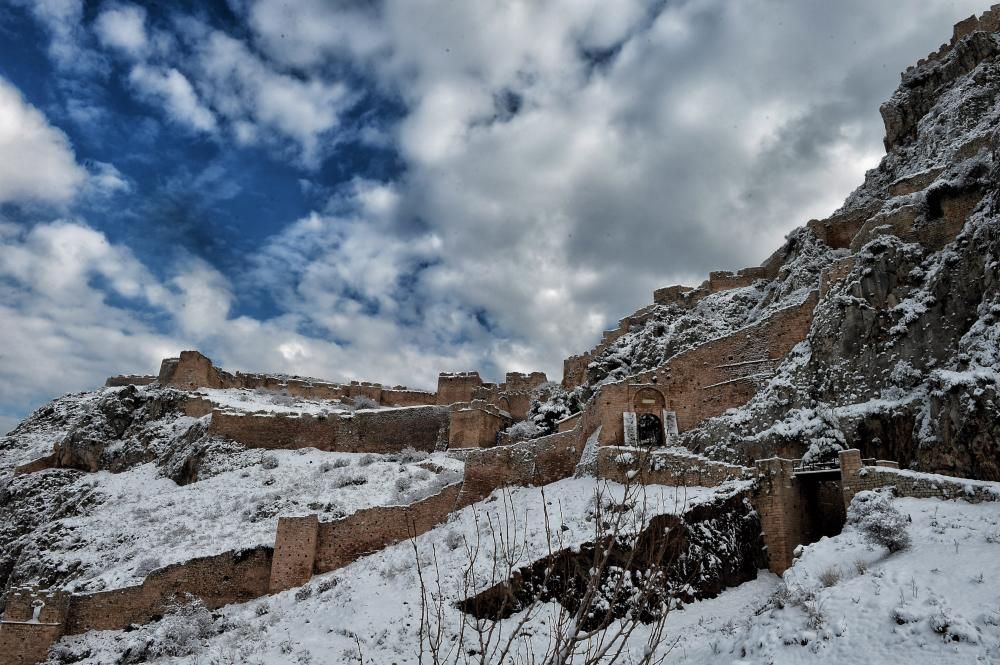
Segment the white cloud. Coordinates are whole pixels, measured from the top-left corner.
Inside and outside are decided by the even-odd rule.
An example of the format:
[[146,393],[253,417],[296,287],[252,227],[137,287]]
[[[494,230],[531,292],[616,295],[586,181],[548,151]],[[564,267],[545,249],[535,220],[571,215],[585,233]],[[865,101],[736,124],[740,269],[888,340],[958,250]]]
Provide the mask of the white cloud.
[[47,31],[50,37],[48,48],[49,55],[58,66],[70,70],[87,70],[94,66],[94,60],[81,44],[83,37],[81,27],[81,20],[83,16],[83,0],[14,0],[14,4],[18,4],[27,8]]
[[132,191],[132,182],[112,164],[98,161],[90,161],[87,165],[89,173],[87,185],[89,193],[99,197],[106,197]]
[[72,198],[86,178],[86,173],[76,162],[70,142],[64,133],[51,125],[40,111],[26,102],[16,88],[0,77],[0,202],[45,202],[64,203]]
[[148,50],[149,42],[145,28],[146,10],[140,6],[130,5],[110,5],[103,9],[94,22],[94,29],[99,39],[103,45],[120,50],[131,56],[136,57],[142,56]]
[[315,78],[305,80],[276,71],[253,53],[240,41],[220,32],[214,32],[200,45],[197,81],[199,88],[217,110],[233,124],[238,139],[251,144],[274,131],[298,144],[303,162],[314,167],[335,139],[328,133],[337,127],[340,114],[351,102],[346,86],[336,81],[330,82]]
[[109,293],[147,307],[169,302],[167,291],[157,283],[127,249],[110,244],[103,234],[76,222],[58,221],[25,229],[8,223],[0,228],[0,334],[8,348],[0,365],[0,405],[23,414],[44,400],[66,391],[95,388],[105,375],[133,371],[151,371],[160,356],[177,351],[177,342],[153,330],[136,312],[107,304]]
[[179,70],[172,68],[158,68],[140,64],[132,68],[129,77],[130,82],[140,94],[147,98],[150,103],[163,103],[169,118],[178,123],[203,132],[213,132],[216,127],[216,120],[212,111],[202,104],[188,79]]
[[[770,0],[606,3],[595,0],[484,3],[425,0],[384,4],[261,0],[229,4],[245,14],[252,34],[238,41],[191,17],[175,18],[176,42],[157,32],[119,46],[143,54],[129,78],[135,89],[181,125],[267,147],[300,165],[317,166],[334,148],[355,94],[342,83],[344,69],[363,75],[371,89],[405,105],[399,125],[367,127],[373,144],[397,148],[405,173],[394,183],[355,182],[330,205],[284,228],[250,259],[252,270],[229,281],[213,266],[191,260],[158,281],[128,253],[92,230],[68,223],[6,233],[0,271],[22,286],[0,291],[0,329],[12,349],[38,338],[38,348],[0,373],[0,390],[18,391],[14,379],[43,390],[82,385],[103,373],[153,370],[160,355],[195,345],[228,367],[428,385],[441,368],[544,369],[557,379],[562,357],[589,347],[613,319],[649,302],[653,288],[677,281],[698,281],[712,269],[739,268],[762,260],[791,228],[833,209],[879,155],[882,128],[876,108],[898,82],[897,72],[941,43],[954,20],[981,8],[973,1],[907,0],[903,3],[785,3],[777,16]],[[280,311],[267,321],[239,315],[241,302],[264,290]],[[164,332],[154,331],[131,309],[106,305],[108,289],[167,320]],[[79,23],[78,3],[46,1],[53,26]],[[116,172],[92,169],[96,180],[118,188]],[[50,367],[70,367],[65,380]]]

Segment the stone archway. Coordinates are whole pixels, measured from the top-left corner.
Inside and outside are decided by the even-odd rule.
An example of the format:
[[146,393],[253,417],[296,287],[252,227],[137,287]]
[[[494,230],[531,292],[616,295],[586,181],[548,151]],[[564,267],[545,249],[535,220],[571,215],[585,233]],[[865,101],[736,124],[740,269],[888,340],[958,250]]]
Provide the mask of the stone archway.
[[656,415],[658,418],[666,406],[666,401],[662,393],[657,389],[650,387],[643,387],[636,391],[632,401],[633,411],[638,414],[646,413]]

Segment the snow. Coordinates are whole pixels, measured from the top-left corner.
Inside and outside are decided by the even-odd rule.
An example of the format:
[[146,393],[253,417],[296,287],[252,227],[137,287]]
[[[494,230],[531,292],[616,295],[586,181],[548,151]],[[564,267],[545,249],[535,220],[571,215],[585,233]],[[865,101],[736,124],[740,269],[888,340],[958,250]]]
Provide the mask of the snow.
[[[221,609],[217,625],[229,627],[190,657],[163,661],[176,663],[241,662],[268,664],[350,662],[360,643],[368,663],[418,663],[420,596],[413,543],[403,542],[364,558],[340,570],[315,578],[304,588]],[[593,539],[594,478],[564,480],[541,488],[516,488],[453,514],[448,522],[417,538],[415,542],[429,589],[440,589],[447,599],[442,608],[446,635],[455,633],[463,616],[452,603],[507,578],[509,572],[563,547],[575,547]],[[720,488],[647,486],[644,501],[649,510],[635,513],[629,529],[636,532],[655,514],[680,513],[694,505],[747,487],[746,483],[732,483]],[[70,638],[66,644],[91,650],[81,663],[100,664],[125,647],[124,642],[144,639],[156,629],[149,626],[131,632],[111,631]],[[767,576],[738,591],[719,606],[747,606],[759,601],[776,580]],[[614,483],[600,483],[609,498],[621,502],[626,488]],[[510,560],[496,557],[492,545],[496,537],[509,545]],[[713,602],[694,603],[689,624]],[[467,548],[481,543],[480,555],[471,562]],[[546,633],[536,619],[533,624],[540,637]]]
[[[278,516],[318,513],[326,521],[367,507],[408,503],[437,492],[441,487],[462,478],[463,463],[438,453],[424,459],[418,452],[409,463],[390,461],[385,456],[322,452],[306,449],[299,451],[249,451],[243,454],[256,463],[252,466],[234,469],[181,487],[161,475],[154,464],[145,464],[123,474],[100,472],[86,476],[80,482],[89,485],[103,500],[85,515],[59,521],[61,537],[45,553],[62,566],[81,564],[81,574],[69,585],[72,590],[83,592],[137,584],[151,569],[193,558],[261,545],[273,545]],[[430,470],[436,466],[443,468],[438,474]]]
[[34,412],[30,418],[22,422],[5,436],[0,437],[0,478],[15,467],[51,454],[56,443],[63,439],[75,423],[80,414],[91,408],[106,392],[117,389],[109,388],[102,391],[69,395],[56,400]]
[[340,412],[347,413],[352,412],[352,408],[339,402],[328,400],[310,400],[269,391],[240,389],[218,389],[200,388],[195,395],[202,395],[216,405],[226,410],[249,412],[268,412],[290,414],[294,413],[316,415],[327,415]]
[[[861,535],[848,526],[840,536],[826,538],[803,549],[802,557],[784,574],[784,582],[802,602],[775,607],[757,617],[733,649],[747,649],[745,660],[733,662],[786,664],[813,663],[820,657],[834,663],[861,664],[892,662],[934,665],[941,663],[992,663],[1000,660],[1000,604],[993,581],[1000,575],[1000,506],[995,503],[970,504],[965,502],[907,498],[894,501],[899,509],[914,520],[909,528],[913,543],[908,550],[888,556],[886,550],[869,545]],[[838,570],[841,580],[828,587],[821,581],[825,571]]]

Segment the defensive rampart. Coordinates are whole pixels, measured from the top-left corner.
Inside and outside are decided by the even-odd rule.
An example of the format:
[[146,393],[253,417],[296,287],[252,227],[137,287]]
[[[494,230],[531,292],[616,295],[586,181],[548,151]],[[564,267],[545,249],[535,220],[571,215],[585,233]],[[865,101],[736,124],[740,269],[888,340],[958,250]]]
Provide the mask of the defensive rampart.
[[655,450],[613,446],[603,446],[598,451],[598,477],[624,484],[630,482],[676,486],[691,486],[714,487],[728,481],[752,477],[752,470],[745,467],[718,462],[692,453],[682,447]]
[[233,412],[217,409],[213,410],[209,433],[233,440],[252,448],[283,449],[314,448],[324,451],[389,453],[412,447],[418,450],[433,451],[440,441],[447,441],[449,426],[449,408],[436,406],[421,406],[394,409],[362,410],[347,414],[332,414],[328,416],[316,416],[308,414],[254,413]]

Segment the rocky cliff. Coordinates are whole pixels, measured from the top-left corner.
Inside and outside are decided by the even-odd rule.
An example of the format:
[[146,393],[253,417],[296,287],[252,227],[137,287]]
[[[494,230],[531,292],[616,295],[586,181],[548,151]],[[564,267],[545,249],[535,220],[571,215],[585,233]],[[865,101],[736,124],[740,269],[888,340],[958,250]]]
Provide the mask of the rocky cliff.
[[958,24],[949,43],[904,73],[898,91],[880,108],[886,126],[886,156],[831,218],[812,221],[790,234],[785,245],[764,265],[772,274],[748,286],[710,295],[693,305],[655,305],[647,319],[604,349],[589,364],[584,394],[610,380],[619,380],[656,367],[680,351],[754,323],[773,306],[783,304],[818,286],[822,293],[809,334],[750,403],[683,434],[685,445],[719,459],[745,461],[778,453],[826,457],[841,447],[859,447],[866,456],[895,459],[912,468],[986,479],[1000,479],[1000,428],[998,424],[997,371],[1000,367],[1000,302],[997,285],[1000,250],[1000,132],[1000,7]]

